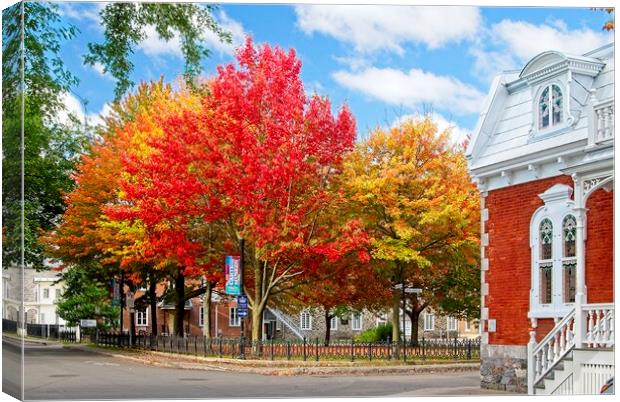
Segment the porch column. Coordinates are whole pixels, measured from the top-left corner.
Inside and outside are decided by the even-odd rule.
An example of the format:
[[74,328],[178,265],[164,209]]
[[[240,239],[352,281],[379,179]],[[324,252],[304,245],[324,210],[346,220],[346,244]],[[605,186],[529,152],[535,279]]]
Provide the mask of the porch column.
[[582,311],[582,306],[587,302],[585,298],[585,238],[584,233],[586,214],[583,186],[583,179],[578,175],[573,173],[574,187],[574,193],[575,205],[574,209],[576,221],[576,256],[577,260],[576,273],[575,317],[574,331],[576,348],[580,348],[583,342],[585,333],[585,321]]

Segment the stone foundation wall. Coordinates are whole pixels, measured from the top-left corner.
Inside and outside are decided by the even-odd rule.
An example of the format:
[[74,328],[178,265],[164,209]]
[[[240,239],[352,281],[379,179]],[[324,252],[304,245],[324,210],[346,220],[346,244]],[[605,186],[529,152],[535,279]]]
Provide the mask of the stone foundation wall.
[[527,393],[527,350],[525,346],[491,345],[483,345],[481,351],[481,366],[480,371],[482,388],[501,390],[518,393]]

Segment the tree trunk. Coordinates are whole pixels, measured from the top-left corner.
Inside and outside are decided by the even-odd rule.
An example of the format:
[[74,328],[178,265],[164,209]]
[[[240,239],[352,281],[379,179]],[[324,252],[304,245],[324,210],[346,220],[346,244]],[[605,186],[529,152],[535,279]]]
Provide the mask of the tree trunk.
[[330,315],[328,309],[325,309],[325,325],[326,329],[325,338],[325,346],[329,346],[331,335],[331,320],[333,317],[333,315]]
[[176,304],[175,307],[175,334],[179,336],[184,336],[184,317],[185,295],[185,278],[183,274],[181,269],[179,269],[175,281]]
[[421,310],[418,310],[414,308],[412,311],[407,310],[407,315],[409,316],[411,323],[412,327],[411,340],[410,338],[411,345],[415,346],[418,344],[419,328],[419,317],[421,313]]
[[264,308],[266,305],[266,299],[267,295],[263,294],[262,273],[261,262],[256,260],[254,268],[254,302],[252,306],[252,319],[251,340],[254,345],[258,345],[258,343],[262,338],[262,321]]
[[400,353],[400,347],[399,349],[400,341],[400,326],[399,328],[400,321],[399,317],[400,303],[400,291],[395,289],[393,292],[392,309],[392,334],[393,352],[393,356],[395,359],[399,359]]
[[152,276],[149,285],[149,290],[148,288],[149,295],[149,299],[151,314],[151,335],[157,336],[158,332],[157,319],[157,309],[156,290],[157,282]]
[[130,326],[130,335],[131,343],[130,347],[134,345],[136,341],[136,335],[135,310],[131,312],[130,311],[129,317],[130,323],[129,328]]
[[213,285],[210,281],[206,281],[206,290],[203,296],[203,333],[206,338],[211,339],[211,317],[210,313],[211,309],[211,300]]

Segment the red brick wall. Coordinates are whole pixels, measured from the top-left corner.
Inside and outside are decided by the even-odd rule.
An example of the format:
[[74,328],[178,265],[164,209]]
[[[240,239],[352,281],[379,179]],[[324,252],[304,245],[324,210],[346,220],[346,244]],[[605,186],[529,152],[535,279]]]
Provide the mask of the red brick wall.
[[484,203],[489,213],[485,229],[490,242],[484,251],[489,262],[489,268],[486,272],[485,278],[489,288],[489,293],[485,298],[485,305],[489,310],[489,319],[496,319],[496,332],[489,334],[489,344],[522,345],[528,343],[530,322],[527,317],[529,309],[529,294],[531,283],[531,254],[529,244],[529,228],[532,215],[544,203],[538,196],[554,184],[560,183],[572,186],[572,179],[566,176],[544,179],[490,191]]
[[586,282],[589,303],[613,302],[613,191],[607,192],[600,188],[589,197],[586,204],[587,212],[586,268]]
[[[496,332],[489,334],[489,344],[524,345],[529,341],[528,329],[530,324],[527,315],[529,308],[529,294],[531,279],[531,254],[529,244],[529,226],[532,215],[544,202],[537,196],[556,183],[560,183],[572,186],[572,179],[567,176],[559,176],[490,191],[484,203],[490,214],[485,229],[490,240],[485,252],[490,264],[485,279],[489,286],[489,295],[485,297],[485,305],[489,310],[489,319],[496,319]],[[613,193],[598,189],[587,201],[586,284],[588,288],[588,303],[613,302]],[[551,318],[538,321],[537,338],[541,339],[554,326]]]

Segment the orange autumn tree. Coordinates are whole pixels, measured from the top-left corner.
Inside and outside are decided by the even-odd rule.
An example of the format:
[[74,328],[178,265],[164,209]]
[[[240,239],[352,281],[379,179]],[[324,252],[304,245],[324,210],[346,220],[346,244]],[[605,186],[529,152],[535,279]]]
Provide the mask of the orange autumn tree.
[[[365,142],[360,143],[344,164],[343,179],[352,208],[356,209],[370,236],[372,263],[391,284],[393,289],[392,308],[393,340],[399,339],[399,312],[401,292],[393,288],[397,285],[423,289],[422,299],[440,307],[441,291],[445,295],[448,290],[439,286],[446,277],[459,278],[461,268],[475,273],[478,265],[479,207],[474,185],[470,182],[461,145],[450,144],[450,131],[439,132],[431,117],[414,121],[410,120],[388,130],[376,129]],[[417,329],[417,317],[422,310],[414,304],[415,317],[414,330]],[[460,289],[471,287],[475,293],[478,284],[466,282]],[[458,312],[458,306],[452,306],[452,313]],[[465,275],[469,282],[472,275]]]
[[[99,127],[98,137],[91,145],[89,153],[83,156],[73,177],[77,187],[65,196],[66,210],[58,227],[41,238],[47,246],[47,255],[60,261],[66,266],[79,266],[87,269],[92,277],[104,281],[124,273],[133,287],[140,283],[149,283],[149,301],[151,305],[151,322],[153,334],[157,333],[155,285],[163,276],[153,269],[158,262],[147,253],[148,240],[140,222],[112,221],[106,216],[106,208],[119,202],[120,181],[123,174],[123,167],[120,156],[121,150],[142,156],[147,150],[145,145],[146,125],[144,116],[158,115],[174,105],[186,102],[189,94],[180,95],[173,93],[171,86],[160,81],[149,84],[141,84],[134,94],[127,95],[122,102],[113,105],[111,114],[104,119],[104,124]],[[142,131],[136,130],[129,134],[121,129],[128,125],[135,125],[138,120],[142,126]]]
[[240,239],[245,239],[245,289],[252,312],[252,339],[257,342],[261,339],[262,314],[273,295],[294,285],[296,281],[312,275],[324,257],[336,261],[356,247],[357,224],[353,220],[336,229],[323,224],[323,212],[335,201],[329,183],[340,167],[344,154],[352,148],[355,137],[355,122],[345,106],[333,117],[330,103],[326,98],[306,96],[300,77],[301,64],[294,52],[266,45],[255,47],[250,39],[237,52],[237,65],[231,64],[218,68],[218,73],[209,83],[209,92],[203,97],[200,110],[176,113],[158,121],[164,136],[148,145],[155,150],[148,159],[126,158],[126,168],[132,177],[122,183],[128,207],[115,213],[143,221],[148,227],[159,228],[159,252],[173,254],[180,279],[201,264],[210,263],[198,252],[207,245],[180,228],[193,222],[207,223],[222,236],[223,252],[217,262],[222,267],[225,253],[235,253]]

